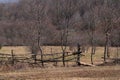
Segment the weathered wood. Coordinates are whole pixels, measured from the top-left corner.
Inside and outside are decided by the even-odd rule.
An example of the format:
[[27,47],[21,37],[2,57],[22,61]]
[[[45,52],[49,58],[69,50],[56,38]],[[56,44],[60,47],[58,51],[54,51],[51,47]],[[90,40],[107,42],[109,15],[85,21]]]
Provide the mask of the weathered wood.
[[13,50],[11,50],[11,57],[12,55],[11,59],[12,58],[11,62],[12,66],[15,64],[15,56],[13,52]]
[[[54,62],[56,66],[58,62],[62,62],[63,61],[62,58],[62,56],[63,58],[62,53],[52,53],[52,52],[51,50],[51,54],[43,54],[44,59],[42,61],[41,59],[37,59],[37,56],[40,56],[40,54],[35,56],[34,55],[35,54],[31,54],[32,57],[31,58],[29,54],[27,55],[23,55],[21,56],[19,55],[15,55],[13,51],[14,50],[11,50],[11,54],[2,54],[1,52],[0,57],[1,58],[3,63],[6,62],[12,64],[10,65],[15,65],[15,62],[25,63],[32,64],[33,63],[34,65],[34,63],[38,64],[43,62],[47,63],[52,62]],[[65,52],[65,57],[64,55],[65,59],[64,61],[67,62],[76,62],[74,61],[78,58],[74,55],[78,55],[76,54],[74,54],[69,52]],[[29,55],[29,58],[28,56]],[[34,56],[34,59],[33,57]]]

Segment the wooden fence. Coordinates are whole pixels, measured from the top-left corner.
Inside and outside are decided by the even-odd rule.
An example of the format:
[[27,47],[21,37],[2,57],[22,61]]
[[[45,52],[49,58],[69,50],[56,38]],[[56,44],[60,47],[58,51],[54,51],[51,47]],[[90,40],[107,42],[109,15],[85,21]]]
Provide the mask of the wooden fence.
[[[41,59],[41,55],[42,54],[36,54],[38,55],[33,54],[23,55],[15,55],[13,50],[10,51],[12,52],[8,54],[0,53],[0,64],[3,64],[1,65],[5,64],[9,64],[14,65],[19,62],[24,63],[28,63],[33,64],[37,63],[38,64],[43,62],[44,63],[48,63],[52,62],[56,63],[61,62],[63,61],[62,59],[63,57],[63,53],[59,53],[47,54],[43,54],[42,57],[43,55],[43,59]],[[66,62],[76,62],[78,56],[76,55],[78,54],[74,54],[69,52],[65,52],[65,57],[64,55],[65,59],[66,60],[64,60]]]

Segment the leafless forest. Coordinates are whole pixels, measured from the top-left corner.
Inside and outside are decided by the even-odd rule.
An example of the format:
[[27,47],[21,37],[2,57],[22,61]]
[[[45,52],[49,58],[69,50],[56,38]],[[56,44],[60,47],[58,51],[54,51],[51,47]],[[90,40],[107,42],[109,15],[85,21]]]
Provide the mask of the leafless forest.
[[[51,78],[64,77],[61,80],[72,77],[93,77],[91,78],[106,77],[111,79],[119,79],[120,68],[119,64],[120,64],[120,11],[120,0],[19,0],[16,2],[0,3],[0,71],[4,72],[4,69],[9,71],[11,69],[16,68],[18,69],[22,67],[23,71],[18,72],[6,73],[3,74],[0,72],[0,79],[2,77],[14,79],[20,78],[25,79],[35,79],[39,78],[42,79],[46,76],[48,80]],[[18,53],[24,51],[27,47],[30,53],[21,57],[15,54],[13,49],[10,54],[3,54],[7,51],[5,47],[10,50],[13,46],[15,50],[15,48],[19,47],[17,50]],[[71,67],[67,68],[69,64],[73,63],[72,60],[73,58],[75,63],[75,68]],[[82,63],[81,59],[83,60],[82,56],[85,56],[84,62],[90,60],[90,64]],[[49,68],[51,64],[50,63],[48,68],[46,63],[51,62],[53,69]],[[38,66],[42,68],[46,67],[48,69],[32,68]],[[104,62],[101,64],[93,64],[96,62],[100,62],[100,61]],[[98,66],[103,66],[107,64],[108,67],[95,67]],[[43,47],[49,52],[46,54]],[[56,64],[60,62],[60,67]],[[80,68],[77,66],[81,66],[81,65],[85,66]],[[53,68],[57,66],[59,68]],[[86,66],[92,66],[87,68]],[[27,66],[27,69],[23,70],[25,69]],[[16,75],[16,77],[12,76]],[[56,51],[59,50],[59,52]],[[28,70],[31,69],[31,71]],[[113,56],[114,53],[114,58]]]
[[119,47],[120,45],[120,0],[19,0],[19,2],[17,3],[1,3],[0,6],[0,45],[3,46],[7,45],[12,46],[19,46],[23,45],[27,46],[31,46],[31,51],[35,52],[36,53],[39,49],[42,53],[42,51],[38,45],[58,45],[62,46],[62,50],[65,51],[65,46],[70,45],[68,46],[73,46],[77,44],[78,43],[83,46],[92,46],[91,54],[95,54],[95,47],[98,46],[104,46],[105,48],[105,54],[108,53],[109,47],[110,46],[112,46]]
[[41,45],[75,45],[79,42],[82,45],[100,46],[104,46],[109,43],[109,46],[119,46],[120,44],[120,26],[119,28],[120,22],[120,1],[118,0],[19,0],[19,2],[17,3],[0,3],[0,42],[1,46],[4,45],[8,45],[13,46],[11,45],[17,46],[26,45],[30,45],[36,46],[39,42],[40,44]]
[[[0,46],[29,46],[32,53],[36,54],[39,50],[42,55],[42,51],[41,46],[46,45],[52,45],[61,46],[61,48],[63,52],[63,56],[66,51],[66,47],[69,46],[75,46],[78,44],[84,47],[88,46],[92,46],[91,53],[91,62],[92,60],[92,56],[95,54],[96,46],[100,46],[104,47],[104,61],[106,61],[106,57],[109,57],[109,47],[116,47],[119,51],[120,41],[120,0],[19,0],[18,2],[14,3],[0,3]],[[64,57],[63,57],[63,61],[64,61]]]

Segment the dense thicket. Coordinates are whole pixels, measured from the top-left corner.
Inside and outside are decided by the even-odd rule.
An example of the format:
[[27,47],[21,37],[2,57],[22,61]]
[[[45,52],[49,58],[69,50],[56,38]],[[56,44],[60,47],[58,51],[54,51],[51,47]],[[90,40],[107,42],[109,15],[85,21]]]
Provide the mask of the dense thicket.
[[[62,45],[77,45],[75,44],[79,43],[82,45],[92,45],[97,46],[95,45],[102,46],[106,45],[119,46],[120,44],[120,0],[19,0],[19,2],[17,3],[1,3],[0,6],[0,44],[3,45],[30,45],[34,46],[38,44],[38,40],[40,45],[61,45],[61,41],[62,41]],[[67,44],[64,43],[67,41]]]

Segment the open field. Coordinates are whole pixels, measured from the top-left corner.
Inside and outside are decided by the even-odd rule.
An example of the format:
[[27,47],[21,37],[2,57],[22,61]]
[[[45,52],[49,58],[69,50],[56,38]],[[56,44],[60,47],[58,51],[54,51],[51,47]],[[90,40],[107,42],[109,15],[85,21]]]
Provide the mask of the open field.
[[108,66],[104,67],[65,67],[49,68],[31,68],[33,69],[29,68],[24,70],[20,70],[11,72],[7,71],[9,72],[0,72],[0,79],[11,80],[120,80],[120,66]]
[[[11,50],[14,50],[14,54],[17,55],[29,56],[30,54],[30,52],[28,48],[29,47],[21,46],[16,47],[12,46],[14,47],[8,46],[3,47],[0,51],[0,53],[9,54],[11,54]],[[43,46],[42,49],[44,54],[59,53],[63,52],[62,51],[60,46]],[[103,58],[102,60],[103,55],[104,51],[103,53],[104,49],[103,47],[97,47],[96,50],[96,54],[93,56],[94,64],[97,64],[103,62]],[[90,54],[91,56],[90,51],[92,49],[89,48],[87,53],[82,53],[86,56],[81,57],[81,61],[86,63],[90,63]],[[110,49],[110,53],[111,57],[110,55],[111,58],[116,58],[117,49],[115,47],[111,47]],[[72,52],[71,53],[75,51],[75,48],[74,51],[71,51],[68,46],[66,51],[68,52]],[[120,58],[120,53],[118,57]]]
[[[11,66],[8,68],[9,67],[4,68],[4,71],[0,70],[0,80],[120,80],[120,65],[104,66],[91,66],[93,67],[87,66],[79,66],[81,67],[76,66],[60,67],[62,66],[54,67],[47,67],[43,68],[39,67],[27,67],[27,65],[23,65],[25,66],[21,68],[23,69],[16,69],[10,70]],[[27,47],[3,47],[0,51],[0,53],[11,54],[11,50],[14,50],[14,54],[19,55],[26,55],[30,54],[30,53]],[[94,56],[94,65],[99,64],[103,62],[103,59],[100,57],[103,57],[103,47],[97,47],[97,50],[95,55]],[[60,53],[61,52],[61,48],[58,46],[49,46],[45,47],[42,47],[44,54],[56,53]],[[81,61],[85,63],[90,64],[90,50],[89,48],[88,53],[84,53],[85,57],[84,55],[81,59]],[[115,58],[116,56],[116,48],[111,48],[110,51],[111,58]],[[67,51],[71,52],[73,52],[68,49],[70,48],[67,48]],[[70,64],[72,63],[67,63]],[[120,58],[120,55],[119,56]]]

